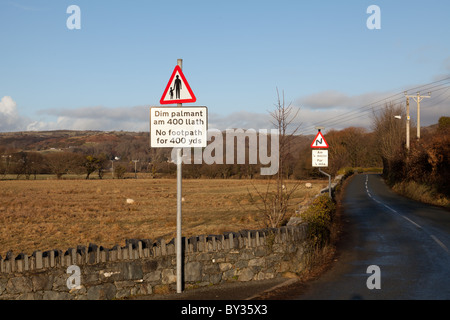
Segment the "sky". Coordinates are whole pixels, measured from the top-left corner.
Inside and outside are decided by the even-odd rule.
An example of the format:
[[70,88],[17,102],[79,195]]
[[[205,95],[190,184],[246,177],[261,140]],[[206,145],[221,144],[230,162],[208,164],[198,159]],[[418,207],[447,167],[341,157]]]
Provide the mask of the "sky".
[[[195,103],[183,105],[208,106],[209,127],[218,129],[235,128],[271,129],[270,112],[274,110],[279,92],[287,105],[300,110],[294,124],[300,124],[300,133],[312,134],[315,126],[325,126],[326,130],[358,126],[370,129],[372,112],[394,97],[404,104],[403,93],[416,94],[415,88],[432,91],[432,97],[423,100],[421,106],[421,125],[436,124],[440,116],[450,116],[450,0],[415,1],[337,0],[302,1],[298,0],[157,1],[145,0],[0,0],[0,132],[36,130],[118,130],[143,132],[149,130],[149,107],[160,105],[160,99],[179,58],[183,60],[183,72],[197,99]],[[66,12],[72,4],[80,9],[79,20],[74,20],[74,11]],[[377,5],[380,10],[377,17],[373,11],[366,12],[371,5]],[[68,22],[79,22],[80,29],[68,29]],[[368,28],[368,21],[379,22],[379,29]],[[415,103],[413,101],[411,119],[415,119]]]

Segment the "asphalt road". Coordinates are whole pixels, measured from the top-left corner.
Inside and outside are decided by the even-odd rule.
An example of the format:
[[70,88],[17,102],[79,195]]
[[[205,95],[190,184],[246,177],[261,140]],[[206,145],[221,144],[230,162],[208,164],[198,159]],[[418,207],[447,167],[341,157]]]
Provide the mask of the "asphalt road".
[[[380,299],[400,299],[404,300],[421,299],[450,299],[450,212],[440,208],[416,202],[397,195],[388,188],[379,175],[355,175],[348,184],[344,196],[343,203],[344,235],[341,240],[337,260],[327,272],[300,290],[287,291],[277,298],[302,300],[315,299],[325,300]],[[368,270],[369,266],[379,266],[379,271]],[[380,288],[373,288],[378,278]]]

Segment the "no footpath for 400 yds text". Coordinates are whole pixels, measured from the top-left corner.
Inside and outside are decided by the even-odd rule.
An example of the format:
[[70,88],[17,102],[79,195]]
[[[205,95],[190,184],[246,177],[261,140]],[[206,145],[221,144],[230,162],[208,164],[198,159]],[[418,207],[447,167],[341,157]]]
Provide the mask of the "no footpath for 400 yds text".
[[171,130],[173,129],[165,130],[158,130],[157,128],[156,133],[156,135],[165,136],[185,136],[183,137],[192,136],[199,136],[203,135],[202,130],[182,130],[184,129],[176,130]]

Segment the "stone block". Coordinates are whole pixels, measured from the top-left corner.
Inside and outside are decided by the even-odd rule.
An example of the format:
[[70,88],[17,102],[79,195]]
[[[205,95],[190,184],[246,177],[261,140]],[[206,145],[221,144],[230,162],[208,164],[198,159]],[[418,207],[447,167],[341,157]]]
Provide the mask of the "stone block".
[[175,273],[173,269],[164,269],[162,272],[162,284],[168,284],[175,283],[176,281],[176,277]]
[[250,267],[257,266],[261,267],[265,265],[265,259],[263,258],[257,258],[249,260],[248,265]]
[[15,277],[8,280],[6,287],[7,292],[13,294],[19,294],[28,292],[32,292],[33,285],[32,284],[32,280],[27,277]]
[[224,272],[230,270],[232,268],[232,264],[230,263],[219,263],[219,268],[221,272]]
[[121,265],[121,274],[123,275],[123,279],[126,280],[133,280],[142,279],[143,277],[143,273],[141,264],[137,261],[132,261],[134,262],[122,262]]
[[51,275],[43,274],[39,274],[31,277],[31,279],[33,291],[47,291],[51,290],[53,286],[54,276],[50,274]]
[[219,266],[216,264],[207,264],[209,265],[204,265],[203,270],[204,273],[207,274],[217,274],[220,270]]
[[157,270],[155,271],[153,271],[146,274],[145,275],[143,279],[146,282],[157,282],[161,280],[161,271]]
[[144,273],[149,273],[154,271],[157,270],[158,264],[156,260],[147,260],[142,263],[142,269]]
[[253,279],[254,275],[253,271],[249,268],[244,268],[246,269],[240,270],[238,280],[244,282],[249,281]]
[[202,264],[199,262],[190,262],[186,264],[184,272],[185,272],[184,277],[185,275],[185,281],[190,282],[192,282],[201,281],[202,277]]
[[91,287],[87,290],[87,299],[90,300],[110,300],[114,298],[116,294],[117,289],[116,288],[113,284],[109,283],[104,283],[106,284],[103,284]]
[[222,278],[222,274],[218,273],[219,274],[214,274],[210,275],[210,279],[209,280],[211,284],[217,284],[221,282]]

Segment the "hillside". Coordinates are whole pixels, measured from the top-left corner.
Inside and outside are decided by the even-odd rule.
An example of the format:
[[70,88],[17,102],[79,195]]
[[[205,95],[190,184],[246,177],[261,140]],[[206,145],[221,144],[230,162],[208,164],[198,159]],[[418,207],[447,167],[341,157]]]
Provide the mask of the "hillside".
[[[6,160],[0,164],[0,174],[28,174],[24,171],[32,172],[27,175],[38,173],[51,173],[51,168],[41,166],[33,169],[24,169],[21,163],[30,162],[47,162],[40,157],[60,153],[61,161],[65,161],[62,154],[68,153],[83,157],[91,156],[102,162],[100,166],[102,171],[112,170],[112,166],[122,165],[129,172],[134,172],[135,167],[132,160],[137,160],[136,171],[162,175],[172,174],[176,172],[174,165],[170,162],[172,148],[150,148],[150,138],[148,132],[100,131],[75,131],[61,130],[59,131],[24,132],[0,133],[0,154]],[[218,167],[214,165],[199,172],[198,165],[187,166],[184,175],[188,177],[198,177],[202,176],[213,177],[230,177],[236,174],[240,177],[253,177],[258,171],[259,165],[246,165],[242,168],[226,164],[224,166]],[[303,150],[308,147],[314,136],[295,136],[291,144],[290,152],[292,160],[298,159]],[[67,168],[63,173],[73,172],[84,173],[83,167],[86,163],[77,163],[75,168]],[[225,160],[225,138],[223,142]],[[237,143],[234,143],[234,148],[237,152]],[[246,153],[249,147],[247,142]],[[66,155],[67,159],[73,158]],[[30,161],[30,155],[34,156]],[[84,162],[80,157],[79,161]]]
[[[150,148],[149,132],[99,131],[77,131],[61,130],[59,131],[24,132],[0,133],[0,175],[4,180],[8,174],[29,178],[38,174],[55,174],[59,178],[66,174],[86,175],[86,178],[102,178],[104,173],[113,173],[118,177],[123,177],[126,172],[148,173],[153,177],[172,176],[176,175],[176,166],[170,161],[172,148]],[[362,128],[350,127],[339,131],[331,130],[323,134],[329,145],[329,166],[326,171],[334,176],[340,169],[347,167],[383,167],[380,139],[375,132],[369,132]],[[250,164],[247,156],[244,164],[237,164],[237,140],[233,142],[235,160],[233,164],[226,164],[226,138],[223,132],[223,163],[184,165],[183,178],[252,178],[259,177],[261,164]],[[322,176],[317,169],[311,167],[311,143],[315,135],[299,135],[293,137],[283,161],[283,173],[287,178],[302,179]],[[437,124],[422,128],[422,141],[429,141],[430,137],[435,136],[440,125]],[[404,128],[397,133],[399,148],[404,144]],[[248,155],[249,142],[245,142],[246,155]],[[396,122],[392,125],[400,126],[400,122]],[[414,137],[414,127],[410,135]]]
[[133,137],[143,135],[138,133],[124,132],[83,131],[78,131],[61,130],[57,131],[32,131],[22,132],[0,133],[0,144],[3,148],[14,149],[14,151],[42,151],[54,148],[55,149],[66,149],[83,146],[89,144],[98,144],[110,142],[119,142],[123,136]]

